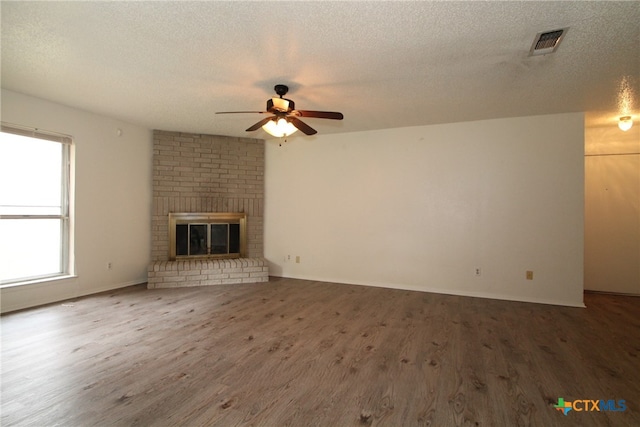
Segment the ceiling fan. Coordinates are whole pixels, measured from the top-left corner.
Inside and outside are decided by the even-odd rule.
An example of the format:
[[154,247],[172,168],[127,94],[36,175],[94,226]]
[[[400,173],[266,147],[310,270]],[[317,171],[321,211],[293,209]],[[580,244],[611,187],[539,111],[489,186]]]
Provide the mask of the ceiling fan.
[[300,110],[296,110],[294,101],[284,98],[289,89],[287,85],[277,84],[274,89],[279,98],[273,97],[267,101],[266,111],[246,111],[224,112],[216,112],[216,114],[233,114],[244,113],[273,114],[273,115],[261,120],[250,127],[246,131],[254,131],[262,127],[266,131],[270,134],[277,137],[286,137],[299,130],[308,135],[312,135],[317,133],[317,131],[299,119],[299,117],[317,118],[337,120],[342,120],[344,116],[339,112]]

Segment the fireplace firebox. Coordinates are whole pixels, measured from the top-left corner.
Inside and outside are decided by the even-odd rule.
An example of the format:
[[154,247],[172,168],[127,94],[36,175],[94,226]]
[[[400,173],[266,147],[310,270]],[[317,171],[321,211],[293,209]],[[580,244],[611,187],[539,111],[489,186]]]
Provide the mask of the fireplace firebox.
[[169,260],[190,259],[199,259],[242,258],[246,256],[246,214],[242,213],[169,213]]

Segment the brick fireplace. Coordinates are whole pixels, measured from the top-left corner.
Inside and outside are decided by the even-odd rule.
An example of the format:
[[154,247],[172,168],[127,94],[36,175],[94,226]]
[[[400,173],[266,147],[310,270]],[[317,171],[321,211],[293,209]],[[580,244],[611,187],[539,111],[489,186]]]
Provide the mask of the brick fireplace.
[[[264,159],[264,140],[154,130],[153,136],[153,196],[152,219],[152,261],[148,270],[148,287],[153,288],[260,282],[268,281],[268,268],[263,252]],[[241,258],[223,259],[198,258],[194,259],[176,259],[170,256],[169,213],[175,214],[202,213],[243,213],[246,217],[246,247]]]

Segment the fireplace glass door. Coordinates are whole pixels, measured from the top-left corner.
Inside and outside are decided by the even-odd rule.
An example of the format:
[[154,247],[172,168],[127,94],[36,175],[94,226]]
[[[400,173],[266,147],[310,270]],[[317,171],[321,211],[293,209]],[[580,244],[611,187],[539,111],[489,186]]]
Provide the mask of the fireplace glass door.
[[173,235],[171,240],[172,248],[170,255],[170,259],[193,257],[231,258],[243,256],[243,228],[245,224],[246,216],[239,214],[226,214],[234,216],[231,218],[221,217],[222,214],[202,214],[199,218],[194,214],[172,214],[170,220],[170,231]]

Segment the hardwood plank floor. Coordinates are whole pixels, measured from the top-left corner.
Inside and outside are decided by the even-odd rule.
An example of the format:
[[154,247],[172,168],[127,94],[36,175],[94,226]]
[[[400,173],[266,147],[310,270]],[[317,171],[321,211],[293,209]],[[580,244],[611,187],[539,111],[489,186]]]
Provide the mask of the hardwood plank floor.
[[[2,347],[1,426],[520,426],[640,426],[640,298],[586,293],[584,309],[453,296],[308,281],[272,278],[269,283],[178,289],[150,290],[137,286],[5,315],[1,318]],[[570,411],[566,416],[553,408],[560,396],[566,400],[626,400],[626,411]]]

